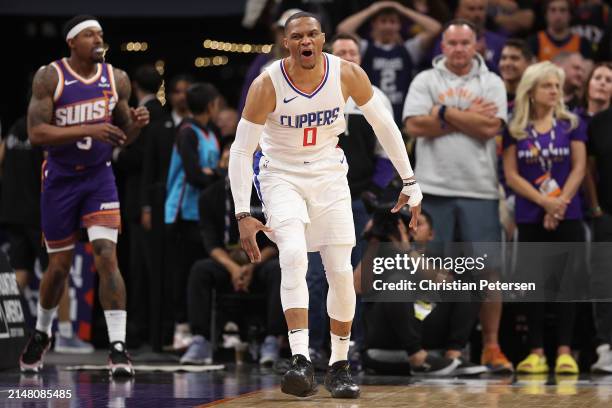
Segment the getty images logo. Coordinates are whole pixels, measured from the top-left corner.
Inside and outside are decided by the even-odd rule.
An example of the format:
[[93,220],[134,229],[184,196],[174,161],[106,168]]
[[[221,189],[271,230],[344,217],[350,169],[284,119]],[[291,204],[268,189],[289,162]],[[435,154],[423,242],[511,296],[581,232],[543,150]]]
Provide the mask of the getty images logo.
[[107,203],[102,203],[100,206],[100,210],[104,210],[119,209],[120,207],[120,203],[118,202],[109,202]]

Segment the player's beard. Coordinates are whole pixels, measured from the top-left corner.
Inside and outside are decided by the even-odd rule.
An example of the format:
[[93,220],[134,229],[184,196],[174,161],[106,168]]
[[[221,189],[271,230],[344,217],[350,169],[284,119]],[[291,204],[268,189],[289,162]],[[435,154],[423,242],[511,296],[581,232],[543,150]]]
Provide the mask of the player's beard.
[[314,69],[316,65],[316,63],[307,64],[301,63],[301,66],[303,69],[310,70]]
[[[97,47],[93,49],[91,53],[92,59],[92,61],[96,63],[100,63],[105,61],[105,55],[108,50],[108,48],[103,46],[102,47]],[[102,50],[101,52],[96,50],[100,49],[99,48],[103,49]]]
[[316,58],[313,51],[312,58],[312,62],[308,61],[309,62],[305,61],[306,58],[311,59],[309,58],[304,56],[300,54],[299,59],[301,68],[303,69],[310,70],[314,69],[316,66]]

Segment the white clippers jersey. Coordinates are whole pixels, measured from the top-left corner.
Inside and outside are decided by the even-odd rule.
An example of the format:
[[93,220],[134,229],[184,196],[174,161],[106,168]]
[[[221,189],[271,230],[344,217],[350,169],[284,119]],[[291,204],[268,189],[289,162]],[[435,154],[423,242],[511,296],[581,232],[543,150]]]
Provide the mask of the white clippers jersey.
[[266,68],[274,86],[276,97],[276,106],[274,111],[268,115],[260,144],[264,156],[284,162],[309,162],[328,157],[333,154],[338,143],[338,136],[344,132],[346,126],[344,112],[345,101],[341,89],[341,59],[323,52],[323,60],[325,67],[324,74],[320,83],[313,92],[309,94],[300,90],[294,85],[285,68],[284,60],[277,61]]

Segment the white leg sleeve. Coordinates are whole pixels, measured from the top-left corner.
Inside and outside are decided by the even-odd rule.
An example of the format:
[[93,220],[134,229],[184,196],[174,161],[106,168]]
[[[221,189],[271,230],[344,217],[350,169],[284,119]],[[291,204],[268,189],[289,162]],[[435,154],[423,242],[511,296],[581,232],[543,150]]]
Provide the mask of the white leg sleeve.
[[356,298],[353,280],[353,270],[350,262],[352,249],[351,245],[329,245],[321,248],[320,252],[325,270],[329,287],[327,299],[327,308],[329,316],[334,319],[341,322],[348,322],[352,320],[355,312]]
[[118,240],[118,236],[119,230],[115,228],[109,228],[107,227],[94,225],[87,229],[89,241],[92,242],[96,240],[103,239],[108,240],[116,244]]
[[275,241],[279,250],[279,261],[281,269],[281,300],[283,311],[294,308],[301,308],[308,309],[309,301],[309,295],[306,280],[307,266],[308,268],[307,249],[305,235],[305,224],[299,219],[293,218],[283,222],[274,229]]

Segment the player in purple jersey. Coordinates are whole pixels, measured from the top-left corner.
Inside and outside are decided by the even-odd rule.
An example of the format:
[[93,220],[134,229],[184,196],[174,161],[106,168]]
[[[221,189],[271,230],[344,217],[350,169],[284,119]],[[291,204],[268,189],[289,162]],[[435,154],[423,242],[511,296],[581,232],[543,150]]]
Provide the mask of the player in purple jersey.
[[40,68],[34,77],[32,96],[28,110],[28,133],[32,145],[44,145],[48,152],[48,160],[43,166],[43,175],[41,199],[41,222],[49,257],[49,266],[41,281],[36,328],[20,358],[21,372],[39,372],[43,365],[43,357],[50,344],[50,329],[72,262],[77,233],[81,227],[86,228],[93,247],[95,265],[100,278],[99,298],[105,313],[110,342],[109,365],[112,376],[132,376],[134,372],[125,347],[126,305],[125,286],[118,268],[116,253],[116,245],[120,221],[118,196],[110,163],[110,158],[113,147],[126,145],[135,139],[141,130],[149,121],[149,114],[146,108],[130,109],[127,103],[131,92],[130,81],[125,72],[104,63],[103,35],[101,26],[93,16],[78,16],[65,23],[64,32],[71,56]]

